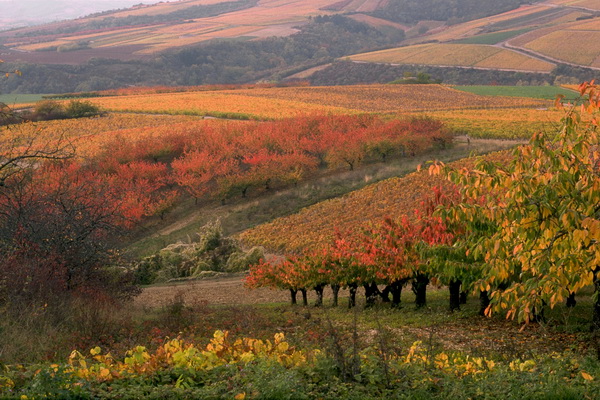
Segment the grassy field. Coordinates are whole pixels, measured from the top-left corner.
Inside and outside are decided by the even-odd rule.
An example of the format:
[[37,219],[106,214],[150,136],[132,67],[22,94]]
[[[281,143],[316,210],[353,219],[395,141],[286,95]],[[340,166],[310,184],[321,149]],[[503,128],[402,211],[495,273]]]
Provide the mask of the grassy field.
[[10,106],[25,103],[30,103],[39,101],[43,99],[44,94],[0,94],[0,102],[6,104]]
[[479,35],[454,41],[453,43],[464,44],[476,44],[493,45],[505,41],[509,39],[527,32],[533,28],[525,28],[523,29],[513,30],[497,32]]
[[578,93],[565,88],[552,86],[489,86],[479,85],[477,86],[454,86],[454,88],[463,91],[480,95],[489,96],[529,97],[530,98],[552,100],[556,99],[557,94],[565,96],[565,100],[574,100],[580,97]]

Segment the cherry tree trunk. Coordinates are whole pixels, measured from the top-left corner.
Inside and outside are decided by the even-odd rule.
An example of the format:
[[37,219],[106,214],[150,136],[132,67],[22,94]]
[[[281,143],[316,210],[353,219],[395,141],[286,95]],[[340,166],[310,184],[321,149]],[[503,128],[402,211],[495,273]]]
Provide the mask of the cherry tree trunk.
[[415,295],[415,303],[418,309],[419,308],[426,306],[426,294],[427,286],[429,283],[429,279],[426,275],[422,274],[418,274],[413,281],[413,291]]
[[485,316],[485,311],[489,305],[490,304],[490,300],[489,295],[487,291],[483,290],[484,291],[480,291],[479,299],[480,301],[479,315],[484,316]]
[[316,306],[314,307],[319,307],[323,305],[323,299],[324,285],[317,285],[314,289],[316,293],[317,297],[314,305]]
[[392,307],[395,308],[400,308],[401,306],[401,298],[402,290],[404,283],[405,282],[398,281],[394,281],[390,286],[390,290],[392,294]]
[[303,302],[303,306],[308,306],[307,293],[306,289],[304,288],[300,288],[302,289],[299,289],[302,295]]
[[338,302],[339,296],[340,286],[338,285],[331,285],[333,297],[332,305],[333,307],[337,307],[338,306]]
[[575,297],[575,293],[573,293],[571,292],[567,298],[566,302],[566,306],[569,308],[571,308],[575,307],[577,302]]
[[369,283],[371,284],[366,284],[364,285],[365,293],[366,307],[370,307],[374,305],[376,302],[381,293],[378,288],[376,283]]
[[356,299],[357,285],[355,284],[350,284],[349,287],[349,297],[348,308],[352,308],[356,306]]
[[449,293],[450,291],[449,306],[451,311],[458,310],[460,310],[460,293],[461,283],[463,283],[459,280],[452,280],[449,284]]

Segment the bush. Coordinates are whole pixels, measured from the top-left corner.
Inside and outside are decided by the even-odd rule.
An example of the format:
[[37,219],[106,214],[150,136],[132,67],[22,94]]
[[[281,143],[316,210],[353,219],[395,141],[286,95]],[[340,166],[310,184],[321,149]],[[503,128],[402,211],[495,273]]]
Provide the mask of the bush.
[[[100,108],[88,101],[73,100],[66,106],[61,102],[50,100],[44,100],[37,103],[32,111],[25,111],[20,113],[22,120],[41,121],[60,119],[77,118],[90,117],[103,114]],[[13,118],[7,121],[0,121],[3,124],[9,123],[22,122],[21,120],[15,120]],[[1,113],[9,116],[12,114]]]
[[60,103],[55,101],[47,100],[36,103],[35,109],[31,119],[36,120],[45,120],[62,119],[67,117],[65,107]]
[[100,108],[89,101],[71,100],[66,109],[66,114],[68,118],[79,118],[96,116],[101,114]]
[[249,269],[250,265],[258,263],[263,256],[263,248],[256,247],[246,251],[242,250],[238,242],[231,238],[223,236],[222,229],[219,222],[204,225],[197,234],[198,238],[196,242],[183,243],[181,242],[169,245],[155,254],[145,258],[135,264],[134,273],[138,284],[151,284],[156,282],[179,281],[183,279],[206,277],[208,271],[221,272],[240,272]]

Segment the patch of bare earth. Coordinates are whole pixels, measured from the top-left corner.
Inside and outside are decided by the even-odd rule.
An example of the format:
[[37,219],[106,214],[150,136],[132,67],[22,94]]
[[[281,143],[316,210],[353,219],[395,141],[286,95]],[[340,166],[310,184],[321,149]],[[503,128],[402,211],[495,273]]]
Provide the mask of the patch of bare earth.
[[288,293],[280,290],[260,289],[248,289],[243,286],[243,275],[237,275],[232,277],[208,279],[184,283],[167,284],[145,288],[135,300],[136,305],[151,308],[158,308],[166,306],[180,296],[186,304],[197,304],[206,303],[212,305],[242,305],[271,303],[288,301]]

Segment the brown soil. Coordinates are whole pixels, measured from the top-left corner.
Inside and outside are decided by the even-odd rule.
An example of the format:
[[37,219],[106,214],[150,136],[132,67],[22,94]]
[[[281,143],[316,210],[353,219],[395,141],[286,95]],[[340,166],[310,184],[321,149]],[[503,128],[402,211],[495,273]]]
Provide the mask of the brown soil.
[[186,283],[169,284],[145,288],[135,301],[137,305],[151,308],[164,307],[180,296],[186,304],[198,304],[205,303],[213,305],[237,305],[282,302],[288,301],[288,293],[280,290],[260,289],[248,289],[243,286],[243,275],[237,275],[232,277],[208,279]]
[[[229,305],[247,305],[289,302],[290,298],[289,292],[285,290],[277,290],[265,288],[251,289],[244,287],[243,281],[245,274],[236,274],[231,276],[212,278],[187,282],[182,282],[146,287],[135,300],[135,305],[147,308],[159,308],[168,305],[180,297],[186,304]],[[340,304],[343,304],[348,296],[348,290],[339,290]],[[308,291],[309,305],[314,302],[315,296],[314,291]],[[331,299],[331,290],[325,290],[324,299]],[[296,298],[300,304],[303,299],[299,291]]]

